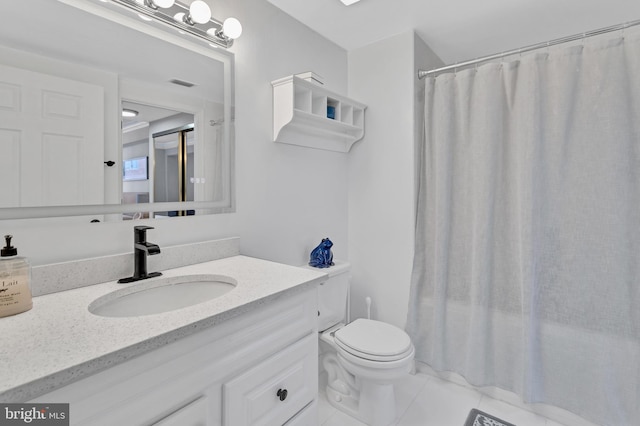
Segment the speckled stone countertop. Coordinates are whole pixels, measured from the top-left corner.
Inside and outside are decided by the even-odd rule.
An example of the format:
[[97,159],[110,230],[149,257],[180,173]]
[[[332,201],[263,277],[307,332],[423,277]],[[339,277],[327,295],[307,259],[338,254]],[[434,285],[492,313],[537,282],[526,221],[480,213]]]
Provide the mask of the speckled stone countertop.
[[119,284],[113,281],[33,298],[33,309],[24,313],[0,319],[2,334],[0,349],[0,402],[24,402],[139,355],[220,323],[285,295],[297,293],[316,285],[326,276],[324,272],[295,267],[243,256],[233,257],[162,271],[165,277],[204,274],[217,274],[233,278],[238,283],[233,290],[217,298],[189,307],[165,313],[144,316],[121,318],[100,317],[89,312],[88,307],[94,300],[113,291],[149,282],[153,279],[131,284]]

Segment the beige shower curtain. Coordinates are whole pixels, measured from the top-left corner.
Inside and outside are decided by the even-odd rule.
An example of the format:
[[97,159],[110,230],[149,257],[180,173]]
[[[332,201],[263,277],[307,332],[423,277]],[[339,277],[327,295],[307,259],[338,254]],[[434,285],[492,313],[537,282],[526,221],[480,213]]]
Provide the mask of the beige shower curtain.
[[575,45],[543,50],[508,62],[494,63],[425,80],[425,140],[422,148],[414,265],[407,329],[416,346],[417,359],[437,370],[458,372],[474,385],[499,387],[520,394],[525,402],[554,404],[601,425],[640,425],[640,36],[628,33],[602,36]]

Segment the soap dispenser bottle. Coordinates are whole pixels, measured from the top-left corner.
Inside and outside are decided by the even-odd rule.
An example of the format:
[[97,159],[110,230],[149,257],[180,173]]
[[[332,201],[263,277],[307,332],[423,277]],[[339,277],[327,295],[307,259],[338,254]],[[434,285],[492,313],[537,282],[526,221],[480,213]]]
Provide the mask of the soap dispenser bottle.
[[10,316],[30,310],[32,307],[32,298],[30,286],[31,276],[31,268],[26,258],[17,256],[17,248],[11,246],[12,235],[5,235],[6,246],[0,250],[0,317]]

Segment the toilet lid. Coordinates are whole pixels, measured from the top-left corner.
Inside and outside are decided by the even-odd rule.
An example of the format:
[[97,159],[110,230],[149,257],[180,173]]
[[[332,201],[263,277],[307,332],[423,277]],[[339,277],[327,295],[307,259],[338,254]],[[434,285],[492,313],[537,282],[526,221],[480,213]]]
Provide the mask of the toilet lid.
[[402,330],[390,324],[378,321],[365,319],[358,319],[339,329],[334,335],[336,343],[343,349],[352,354],[366,359],[384,361],[390,361],[403,358],[407,353],[411,352],[412,346],[409,336]]

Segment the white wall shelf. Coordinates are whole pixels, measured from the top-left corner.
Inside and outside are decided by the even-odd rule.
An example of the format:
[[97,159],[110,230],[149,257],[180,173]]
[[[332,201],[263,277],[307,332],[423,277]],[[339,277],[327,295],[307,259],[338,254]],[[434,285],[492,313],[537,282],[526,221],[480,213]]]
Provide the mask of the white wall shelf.
[[[348,152],[353,144],[364,136],[364,120],[366,105],[336,94],[316,84],[295,76],[289,76],[272,82],[273,90],[273,141],[278,142],[320,149],[342,152]],[[328,118],[328,107],[335,107],[335,118]]]

